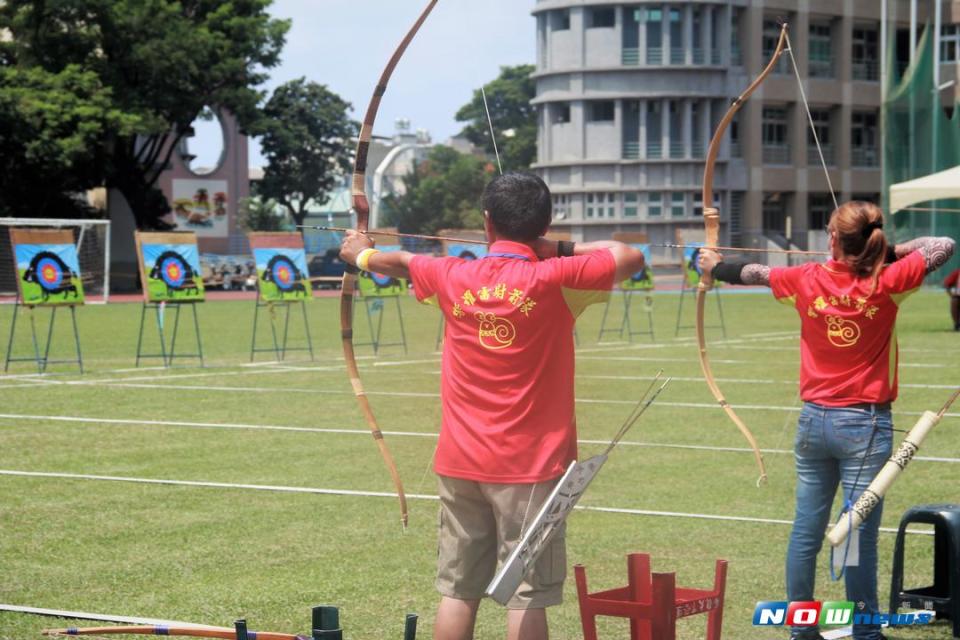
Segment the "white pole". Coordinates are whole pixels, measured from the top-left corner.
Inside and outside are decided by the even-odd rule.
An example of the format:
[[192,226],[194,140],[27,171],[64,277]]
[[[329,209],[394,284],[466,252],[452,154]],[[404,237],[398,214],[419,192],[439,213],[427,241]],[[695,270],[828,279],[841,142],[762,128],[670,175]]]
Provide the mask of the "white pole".
[[109,301],[110,287],[111,253],[112,225],[112,220],[106,225],[105,244],[105,265],[103,300],[105,304]]
[[[888,9],[887,0],[881,0],[881,7],[880,65],[881,97],[880,122],[880,158],[881,176],[886,178],[885,155],[886,133],[886,112],[885,103],[888,94],[887,43],[887,13]],[[881,196],[881,206],[889,204],[889,190],[885,187]],[[884,187],[888,186],[884,181]]]
[[909,51],[909,63],[912,68],[915,61],[916,53],[917,18],[917,0],[911,0],[910,4]]
[[[934,13],[933,46],[933,83],[932,96],[933,100],[932,121],[932,142],[931,146],[932,160],[931,173],[936,173],[938,169],[938,150],[939,120],[941,112],[940,89],[940,68],[941,60],[940,56],[942,13],[942,5],[941,0],[933,0],[935,7]],[[933,211],[931,215],[931,236],[937,237],[937,223],[938,211]],[[936,200],[932,206],[936,209]]]

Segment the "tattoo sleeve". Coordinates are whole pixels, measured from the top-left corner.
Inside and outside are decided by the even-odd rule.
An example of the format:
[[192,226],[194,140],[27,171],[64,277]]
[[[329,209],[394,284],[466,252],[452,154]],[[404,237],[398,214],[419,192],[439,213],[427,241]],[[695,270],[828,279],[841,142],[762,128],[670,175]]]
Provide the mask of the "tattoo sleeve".
[[931,273],[947,262],[954,253],[956,243],[951,237],[921,237],[895,246],[896,257],[901,258],[915,251],[920,251],[926,264],[926,272]]
[[743,267],[741,274],[741,278],[744,284],[749,285],[757,285],[770,286],[770,267],[759,264],[748,264]]

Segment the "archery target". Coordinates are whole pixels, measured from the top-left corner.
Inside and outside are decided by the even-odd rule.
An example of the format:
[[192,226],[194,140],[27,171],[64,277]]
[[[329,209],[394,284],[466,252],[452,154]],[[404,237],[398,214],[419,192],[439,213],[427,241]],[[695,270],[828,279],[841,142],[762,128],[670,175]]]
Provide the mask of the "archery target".
[[185,284],[188,268],[184,259],[178,254],[174,253],[163,260],[161,264],[160,274],[162,279],[166,285],[173,289],[179,289]]
[[52,257],[42,257],[37,264],[38,284],[44,289],[49,291],[54,290],[64,281],[64,273],[62,263],[58,260]]
[[281,255],[276,257],[271,269],[272,280],[278,288],[284,291],[288,291],[293,287],[296,282],[296,270],[290,259]]
[[371,278],[375,284],[379,287],[383,288],[396,285],[396,279],[390,276],[385,275],[376,273],[370,273]]

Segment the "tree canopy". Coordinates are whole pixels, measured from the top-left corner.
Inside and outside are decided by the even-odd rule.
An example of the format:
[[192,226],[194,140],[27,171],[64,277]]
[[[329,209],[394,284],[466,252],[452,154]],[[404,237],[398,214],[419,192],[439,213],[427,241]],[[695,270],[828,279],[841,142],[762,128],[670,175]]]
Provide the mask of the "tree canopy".
[[[490,112],[490,117],[496,136],[496,141],[504,171],[529,169],[536,159],[537,148],[536,144],[537,136],[536,108],[530,103],[535,96],[535,85],[531,75],[535,69],[534,65],[501,66],[500,76],[484,85]],[[461,132],[473,143],[484,149],[493,157],[495,151],[482,94],[478,88],[469,103],[460,108],[455,117],[457,121],[468,123]]]
[[324,205],[329,199],[329,193],[341,183],[343,176],[348,173],[352,162],[352,138],[357,134],[358,125],[347,117],[351,105],[322,85],[301,78],[282,85],[276,89],[263,110],[263,118],[257,131],[261,136],[262,151],[268,162],[263,179],[257,188],[259,193],[280,203],[287,211],[296,224],[302,224],[309,204]]
[[385,209],[383,220],[386,225],[394,225],[402,233],[415,233],[436,234],[440,229],[463,228],[482,228],[483,222],[481,199],[484,188],[495,170],[487,161],[474,156],[462,154],[449,147],[437,146],[431,149],[426,160],[417,164],[413,171],[404,178],[405,191],[404,195],[391,195],[384,198],[383,205]]
[[[140,227],[155,227],[170,208],[154,184],[197,115],[208,105],[233,111],[244,130],[255,127],[260,117],[258,106],[263,94],[256,88],[266,80],[266,70],[277,65],[289,22],[271,18],[267,11],[271,0],[58,0],[54,2],[7,0],[0,4],[0,31],[9,35],[0,40],[0,66],[7,72],[0,86],[0,104],[17,103],[16,93],[30,89],[31,82],[74,82],[85,88],[76,100],[61,100],[60,122],[71,122],[85,135],[73,140],[69,166],[99,183],[120,190],[130,205]],[[50,129],[54,138],[60,134],[50,111],[42,109],[33,115],[37,129]],[[51,173],[36,173],[28,191],[51,189]],[[30,108],[12,110],[11,129],[30,123]],[[38,163],[42,166],[57,165],[55,153]],[[0,191],[4,191],[10,178],[0,174]]]

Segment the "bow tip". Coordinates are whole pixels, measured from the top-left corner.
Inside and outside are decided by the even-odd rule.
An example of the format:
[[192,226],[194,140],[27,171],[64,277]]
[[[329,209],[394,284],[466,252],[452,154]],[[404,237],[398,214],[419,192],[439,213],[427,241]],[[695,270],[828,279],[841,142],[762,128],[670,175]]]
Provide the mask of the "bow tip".
[[760,488],[768,483],[768,477],[766,472],[762,472],[758,478],[756,482],[757,488]]

